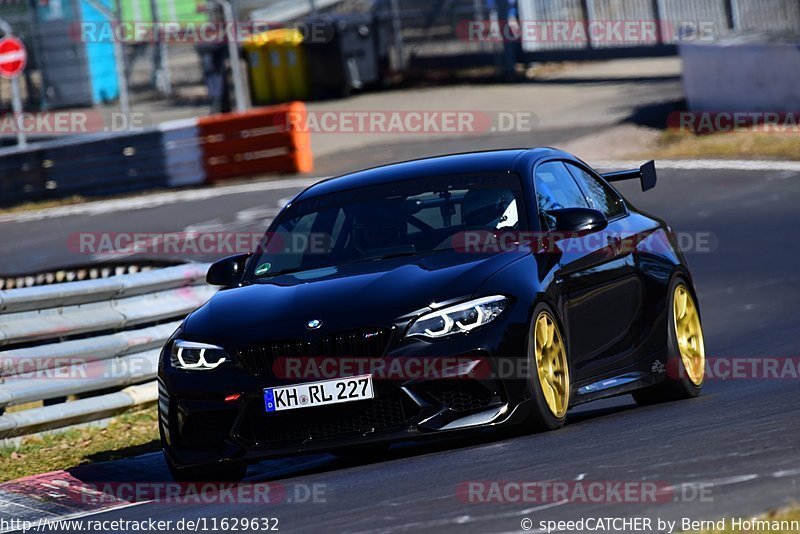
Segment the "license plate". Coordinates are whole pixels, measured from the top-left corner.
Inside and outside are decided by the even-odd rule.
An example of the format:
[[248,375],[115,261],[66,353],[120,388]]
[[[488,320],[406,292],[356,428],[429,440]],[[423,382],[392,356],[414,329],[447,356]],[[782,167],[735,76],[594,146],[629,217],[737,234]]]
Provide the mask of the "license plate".
[[335,404],[375,398],[371,375],[360,376],[314,382],[264,389],[264,396],[265,408],[267,412],[273,412]]

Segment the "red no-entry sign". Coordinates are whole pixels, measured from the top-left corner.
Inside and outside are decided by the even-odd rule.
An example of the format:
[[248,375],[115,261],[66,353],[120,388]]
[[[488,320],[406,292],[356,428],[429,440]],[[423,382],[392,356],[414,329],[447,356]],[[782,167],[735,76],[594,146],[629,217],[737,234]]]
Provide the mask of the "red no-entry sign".
[[17,37],[5,37],[0,40],[0,76],[7,78],[15,78],[22,72],[25,66],[27,58],[27,54],[23,43]]

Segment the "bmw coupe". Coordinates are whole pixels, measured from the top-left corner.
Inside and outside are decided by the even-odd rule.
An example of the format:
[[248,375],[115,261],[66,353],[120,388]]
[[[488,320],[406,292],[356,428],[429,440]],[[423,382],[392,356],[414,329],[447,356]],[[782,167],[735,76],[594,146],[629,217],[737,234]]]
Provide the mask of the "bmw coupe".
[[159,425],[166,458],[176,480],[229,480],[243,477],[247,465],[265,458],[323,451],[345,454],[398,442],[504,427],[550,430],[564,426],[569,408],[600,398],[630,393],[641,404],[698,396],[703,383],[705,360],[699,309],[692,278],[673,231],[664,221],[639,211],[611,185],[620,180],[639,180],[644,191],[656,186],[656,169],[652,161],[635,170],[600,174],[571,154],[546,147],[457,154],[386,165],[322,181],[297,194],[273,220],[257,250],[216,261],[208,270],[207,282],[223,287],[207,303],[189,315],[163,348],[159,368]]

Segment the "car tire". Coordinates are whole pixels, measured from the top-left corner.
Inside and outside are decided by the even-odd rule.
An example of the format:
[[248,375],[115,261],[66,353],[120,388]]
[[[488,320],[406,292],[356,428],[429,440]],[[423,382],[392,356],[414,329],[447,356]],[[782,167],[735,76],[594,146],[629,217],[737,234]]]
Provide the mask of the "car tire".
[[[690,285],[682,278],[676,277],[670,285],[669,292],[667,331],[667,358],[664,371],[666,375],[663,381],[653,386],[633,392],[634,399],[640,405],[647,405],[696,397],[700,394],[703,385],[705,357],[702,328],[696,299]],[[696,328],[694,341],[688,340],[682,322],[697,322],[690,328]],[[688,370],[681,347],[686,349],[687,345],[693,345],[695,354],[686,354],[692,362],[693,369]],[[685,306],[680,305],[681,294],[687,299]],[[676,307],[678,312],[683,308],[683,316],[676,319]],[[688,313],[693,313],[693,318],[686,318]],[[679,343],[679,329],[682,332]],[[697,364],[696,359],[699,359],[699,368]],[[694,312],[689,312],[690,307]]]
[[186,467],[180,466],[176,466],[167,453],[165,453],[165,459],[170,473],[173,479],[177,482],[239,482],[244,478],[247,468],[247,464],[229,463]]
[[534,309],[527,337],[526,348],[529,374],[527,382],[531,399],[531,407],[526,426],[531,430],[537,432],[558,429],[564,425],[571,395],[571,385],[570,380],[571,372],[567,345],[558,317],[546,303],[539,303]]

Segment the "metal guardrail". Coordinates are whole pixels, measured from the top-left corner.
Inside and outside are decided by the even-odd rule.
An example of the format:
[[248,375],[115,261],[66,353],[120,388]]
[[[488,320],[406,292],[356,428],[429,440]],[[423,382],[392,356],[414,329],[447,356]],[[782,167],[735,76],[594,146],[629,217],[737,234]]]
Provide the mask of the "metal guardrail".
[[[204,303],[217,290],[203,282],[208,264],[187,264],[140,273],[129,274],[100,279],[0,291],[0,434],[2,439],[104,418],[132,407],[157,401],[155,381],[160,348],[184,316]],[[45,406],[3,413],[6,408],[44,400]]]

